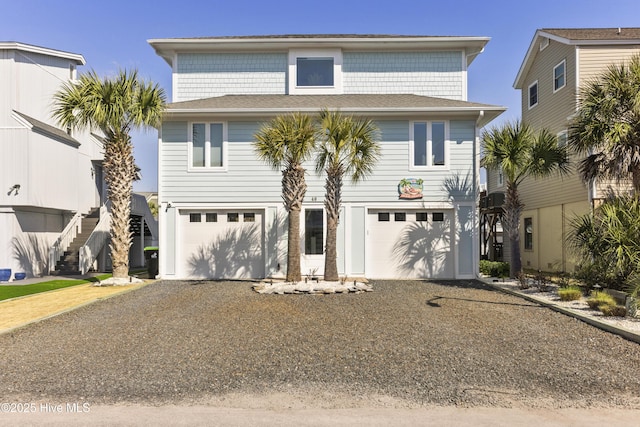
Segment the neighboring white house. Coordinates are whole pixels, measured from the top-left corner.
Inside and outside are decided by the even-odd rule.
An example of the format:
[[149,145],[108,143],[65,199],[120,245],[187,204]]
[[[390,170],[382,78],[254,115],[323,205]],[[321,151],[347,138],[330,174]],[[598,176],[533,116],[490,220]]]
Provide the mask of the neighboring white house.
[[[103,250],[108,239],[108,215],[104,203],[106,194],[102,171],[103,150],[101,136],[86,132],[72,132],[58,127],[52,117],[53,96],[64,84],[77,78],[77,67],[86,64],[82,55],[15,42],[0,42],[0,160],[0,269],[11,268],[13,277],[16,272],[24,272],[28,277],[42,275],[54,270],[85,271],[89,268],[109,269],[108,258]],[[140,266],[145,261],[140,242],[134,240],[134,261]],[[146,225],[142,223],[141,230],[158,229],[156,224]],[[61,263],[69,249],[73,253],[67,254],[67,263]],[[141,219],[134,219],[132,223],[141,225]],[[134,206],[144,206],[133,198]],[[139,218],[146,215],[138,209]]]
[[[479,179],[479,130],[506,108],[467,101],[467,68],[488,42],[486,37],[450,37],[363,35],[288,35],[280,36],[155,39],[148,42],[171,65],[173,102],[168,105],[159,137],[160,273],[161,278],[257,278],[283,276],[286,269],[286,213],[281,200],[281,174],[257,159],[252,142],[261,125],[277,115],[297,111],[315,114],[323,107],[373,119],[379,128],[382,157],[369,178],[353,186],[346,178],[338,236],[338,268],[341,276],[377,278],[473,278],[477,272],[479,244],[477,206]],[[302,274],[322,274],[325,231],[324,199],[324,177],[316,174],[312,161],[306,165],[308,186],[301,218]]]

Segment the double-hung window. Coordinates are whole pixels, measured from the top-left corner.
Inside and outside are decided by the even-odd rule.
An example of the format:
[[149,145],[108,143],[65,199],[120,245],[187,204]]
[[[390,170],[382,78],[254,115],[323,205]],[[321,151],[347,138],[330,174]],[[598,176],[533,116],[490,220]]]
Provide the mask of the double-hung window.
[[554,92],[558,91],[565,86],[566,82],[566,61],[564,60],[559,63],[559,64],[555,66],[553,72]]
[[225,127],[223,123],[192,123],[190,131],[190,153],[189,160],[190,169],[226,169],[226,146]]
[[538,83],[536,80],[535,82],[531,84],[528,88],[528,108],[530,109],[537,105],[538,103]]
[[338,49],[315,49],[311,50],[303,49],[291,49],[289,53],[289,94],[338,94],[342,93],[342,52]]
[[410,154],[410,169],[437,168],[444,168],[448,167],[449,148],[447,143],[448,137],[448,126],[447,122],[441,121],[417,121],[412,123],[411,129]]

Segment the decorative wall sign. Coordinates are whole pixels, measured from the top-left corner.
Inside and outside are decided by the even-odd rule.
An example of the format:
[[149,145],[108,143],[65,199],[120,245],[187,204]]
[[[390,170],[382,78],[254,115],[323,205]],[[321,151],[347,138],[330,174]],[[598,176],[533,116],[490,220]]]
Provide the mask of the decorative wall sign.
[[399,196],[400,199],[421,199],[423,196],[423,179],[419,178],[405,178],[400,181],[398,186]]

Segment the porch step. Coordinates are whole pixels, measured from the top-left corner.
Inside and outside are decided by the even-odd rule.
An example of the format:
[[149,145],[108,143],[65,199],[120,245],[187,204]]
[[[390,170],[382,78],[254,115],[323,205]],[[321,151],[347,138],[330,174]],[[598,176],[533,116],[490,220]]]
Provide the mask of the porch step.
[[99,221],[99,208],[94,208],[81,220],[81,226],[82,232],[78,234],[61,257],[57,262],[53,274],[58,275],[71,275],[80,274],[79,259],[79,248],[83,247],[94,230]]

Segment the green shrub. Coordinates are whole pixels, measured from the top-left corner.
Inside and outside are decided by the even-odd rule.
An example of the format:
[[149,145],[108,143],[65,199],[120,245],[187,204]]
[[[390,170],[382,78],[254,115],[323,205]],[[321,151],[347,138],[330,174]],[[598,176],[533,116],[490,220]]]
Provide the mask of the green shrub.
[[508,277],[510,273],[510,268],[509,263],[505,262],[501,262],[485,260],[481,260],[479,265],[481,273],[493,277]]
[[604,314],[602,315],[606,316],[625,317],[627,313],[626,308],[622,306],[616,304],[612,305],[606,304],[604,304],[599,307],[599,310]]
[[572,301],[579,300],[582,296],[582,289],[578,286],[569,286],[558,289],[558,293],[560,300],[565,301]]
[[601,306],[617,306],[615,299],[610,295],[604,292],[599,291],[595,291],[587,301],[590,308],[595,309],[600,309]]

